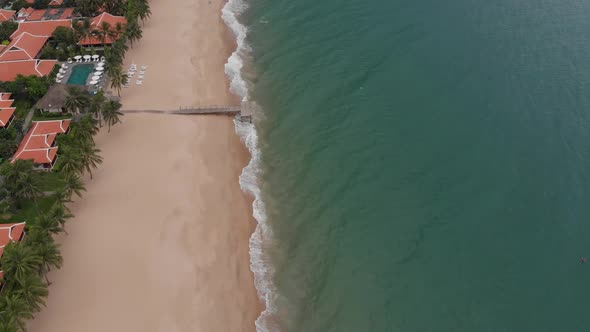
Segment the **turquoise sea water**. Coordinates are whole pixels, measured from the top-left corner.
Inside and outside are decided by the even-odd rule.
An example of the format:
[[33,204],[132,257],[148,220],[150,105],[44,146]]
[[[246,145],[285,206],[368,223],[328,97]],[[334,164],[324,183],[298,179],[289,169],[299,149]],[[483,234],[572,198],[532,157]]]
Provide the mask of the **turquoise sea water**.
[[[258,289],[268,307],[257,323],[259,331],[519,331],[587,331],[590,327],[590,263],[581,264],[581,257],[590,255],[590,2],[578,0],[453,0],[449,1],[355,0],[250,0],[246,10],[238,0],[231,0],[223,16],[238,36],[240,48],[226,66],[234,91],[262,106],[253,129],[237,124],[253,152],[253,161],[242,176],[242,186],[257,195],[255,213],[260,224],[251,244]],[[247,35],[232,19],[231,10],[242,13],[238,20],[248,29]]]

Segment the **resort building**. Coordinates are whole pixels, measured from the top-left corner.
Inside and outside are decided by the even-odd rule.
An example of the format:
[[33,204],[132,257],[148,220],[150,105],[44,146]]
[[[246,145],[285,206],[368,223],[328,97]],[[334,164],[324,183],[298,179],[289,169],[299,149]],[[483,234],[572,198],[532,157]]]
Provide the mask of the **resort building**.
[[[52,7],[60,6],[62,5],[64,0],[50,0],[48,4],[48,6]],[[35,0],[26,0],[26,2],[32,5],[35,3]]]
[[[24,230],[26,225],[25,221],[20,223],[0,224],[0,259],[2,256],[5,248],[9,243],[14,242],[19,242],[24,238],[25,234]],[[2,267],[0,265],[0,284],[2,283],[3,275]]]
[[29,21],[48,21],[69,19],[73,17],[74,8],[58,8],[36,9],[30,7],[28,8],[23,8],[18,11],[16,15],[16,21],[20,22]]
[[12,40],[10,44],[6,46],[0,54],[0,61],[29,60],[34,60],[41,51],[48,39],[48,37],[35,35],[25,32],[20,35],[16,38]]
[[108,13],[104,12],[96,17],[91,21],[91,30],[93,31],[92,36],[86,38],[80,41],[80,46],[99,46],[104,44],[109,45],[113,43],[117,38],[113,38],[112,36],[105,36],[104,43],[101,37],[101,30],[104,23],[108,23],[111,30],[116,30],[117,25],[120,25],[122,33],[127,22],[126,17],[112,15]]
[[69,19],[59,19],[61,20],[37,21],[27,21],[19,22],[19,25],[17,29],[10,37],[12,39],[16,38],[21,34],[26,32],[36,36],[40,36],[51,37],[54,31],[59,27],[63,27],[72,28],[72,21]]
[[0,81],[14,81],[18,74],[26,76],[35,75],[40,77],[49,75],[54,67],[57,63],[57,60],[42,60],[36,59],[34,60],[26,60],[10,61],[0,62]]
[[[51,86],[50,86],[46,94],[35,104],[34,108],[42,111],[43,112],[57,113],[61,113],[66,111],[65,106],[65,102],[67,98],[68,94],[67,89],[73,85],[65,84],[56,84]],[[86,86],[76,85],[80,89],[86,90]]]
[[26,134],[11,161],[12,164],[17,160],[33,160],[36,170],[45,171],[51,171],[53,168],[57,159],[57,154],[58,148],[55,144],[58,134],[65,134],[69,133],[71,120],[66,118],[65,120],[39,121],[33,122],[31,128]]
[[10,99],[11,95],[10,93],[0,93],[0,128],[8,128],[13,120],[15,116],[15,107],[11,107],[14,101],[14,100]]
[[46,43],[57,27],[62,26],[71,28],[71,20],[56,20],[54,21],[42,21],[20,22],[18,28],[11,36],[12,41],[6,46],[0,46],[0,81],[12,81],[20,74],[26,76],[32,75],[39,76],[48,76],[57,62],[56,60],[40,60],[38,57]]
[[10,44],[0,50],[0,81],[11,81],[15,79],[18,74],[29,76],[27,75],[45,76],[51,73],[54,66],[57,62],[56,60],[39,60],[37,57],[48,40],[48,36],[40,36],[25,32],[12,40]]
[[16,11],[9,10],[3,9],[0,8],[0,23],[12,20],[15,15]]

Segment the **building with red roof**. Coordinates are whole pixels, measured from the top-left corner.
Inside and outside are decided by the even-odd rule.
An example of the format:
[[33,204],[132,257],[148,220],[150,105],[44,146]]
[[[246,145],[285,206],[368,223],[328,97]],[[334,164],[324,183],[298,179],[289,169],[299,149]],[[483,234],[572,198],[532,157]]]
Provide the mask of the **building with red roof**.
[[0,93],[0,128],[6,128],[10,125],[14,118],[15,107],[11,107],[14,101],[13,99],[10,99],[11,95],[10,93]]
[[44,60],[35,59],[31,60],[26,60],[6,61],[0,62],[0,81],[14,81],[19,74],[25,76],[35,75],[40,77],[49,75],[57,63],[57,60]]
[[36,169],[46,171],[52,170],[57,159],[57,154],[58,148],[55,144],[56,139],[59,134],[67,134],[69,131],[71,120],[67,119],[63,120],[41,121],[34,122],[30,129],[21,142],[19,147],[11,161],[12,164],[17,160],[33,160]]
[[0,23],[3,22],[11,20],[15,16],[16,12],[16,11],[9,10],[3,9],[0,8]]
[[70,19],[65,19],[61,20],[37,21],[29,21],[19,22],[19,25],[17,29],[10,37],[13,39],[17,37],[21,34],[25,32],[36,36],[41,36],[50,37],[57,28],[58,27],[64,27],[71,28],[72,24]]
[[[58,6],[62,5],[64,0],[50,0],[48,6]],[[35,0],[26,0],[26,2],[30,4],[34,4],[35,2]]]
[[11,106],[15,100],[11,99],[11,93],[1,92],[0,93],[0,108],[12,107]]
[[2,53],[0,53],[0,61],[30,60],[35,59],[41,51],[48,39],[48,36],[41,36],[33,35],[27,32],[26,32],[19,35],[17,38],[13,39],[9,45],[3,49]]
[[[119,23],[123,28],[127,23],[126,17],[121,16],[117,16],[104,12],[103,13],[94,18],[91,22],[91,30],[93,30],[93,35],[82,40],[81,40],[79,44],[85,46],[98,45],[102,45],[103,41],[100,36],[101,29],[104,23],[108,23],[112,31]],[[112,44],[116,39],[111,38],[111,36],[106,36],[104,44]]]
[[26,8],[21,8],[16,15],[16,19],[18,22],[31,21],[49,21],[69,19],[73,17],[74,8],[58,8],[36,9],[30,7]]
[[[2,256],[5,248],[9,243],[14,242],[19,242],[24,238],[25,234],[25,229],[26,223],[22,222],[20,223],[0,224],[0,259]],[[0,268],[0,283],[2,282],[3,276],[3,272]]]

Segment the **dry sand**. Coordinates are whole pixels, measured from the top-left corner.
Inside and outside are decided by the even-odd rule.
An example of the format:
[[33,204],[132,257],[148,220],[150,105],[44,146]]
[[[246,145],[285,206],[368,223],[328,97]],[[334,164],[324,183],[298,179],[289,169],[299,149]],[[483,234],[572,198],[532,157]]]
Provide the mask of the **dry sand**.
[[[52,282],[46,308],[29,324],[29,332],[153,331],[163,332],[190,331],[255,331],[254,322],[261,310],[249,265],[248,239],[254,228],[251,211],[251,199],[242,194],[237,179],[249,156],[236,135],[231,118],[220,116],[191,116],[148,114],[128,114],[108,133],[104,129],[96,139],[105,161],[87,184],[87,194],[70,206],[76,217],[67,224],[69,235],[61,238],[64,265],[61,270],[52,272],[49,277]],[[151,0],[153,18],[145,24],[143,40],[127,54],[127,61],[148,66],[144,85],[131,87],[122,93],[124,109],[174,109],[181,105],[225,105],[235,103],[236,99],[228,93],[223,66],[233,47],[228,41],[226,28],[220,18],[222,0],[178,0],[173,4],[165,0]]]

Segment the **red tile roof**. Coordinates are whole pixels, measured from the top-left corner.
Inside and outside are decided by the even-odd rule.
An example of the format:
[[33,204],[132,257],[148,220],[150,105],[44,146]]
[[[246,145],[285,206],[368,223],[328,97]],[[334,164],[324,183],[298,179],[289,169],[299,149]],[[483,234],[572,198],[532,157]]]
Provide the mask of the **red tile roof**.
[[[103,22],[108,22],[112,30],[114,29],[118,22],[124,26],[127,22],[125,17],[112,15],[108,13],[104,12],[96,17],[91,21],[91,29],[100,31]],[[98,36],[91,36],[93,37],[86,38],[80,41],[80,45],[98,45],[102,44],[102,39]],[[105,40],[105,44],[111,44],[115,41],[113,39],[107,36]]]
[[[65,0],[52,0],[47,4],[50,6],[60,6],[63,2]],[[35,0],[26,0],[26,2],[30,4],[34,4],[35,2]]]
[[21,151],[17,156],[13,157],[13,160],[21,159],[22,160],[32,160],[36,164],[51,164],[55,159],[58,151],[58,147],[54,147],[50,148],[45,148]]
[[16,12],[16,11],[1,9],[0,10],[0,22],[4,22],[9,20],[13,18]]
[[10,99],[11,93],[0,93],[0,128],[3,128],[9,125],[11,119],[15,112],[15,108],[11,107],[14,101],[13,99]]
[[59,120],[34,122],[31,128],[22,140],[20,145],[11,162],[14,162],[19,159],[25,160],[32,159],[37,164],[52,163],[55,159],[58,147],[53,147],[57,134],[67,133],[71,120],[67,119],[65,120]]
[[9,124],[11,119],[15,112],[16,108],[12,107],[8,108],[4,108],[0,109],[0,128],[4,128],[5,127]]
[[69,19],[73,17],[74,8],[57,8],[37,9],[29,8],[23,8],[17,13],[16,20],[20,22],[25,21],[51,21]]
[[4,108],[11,107],[14,101],[13,99],[10,99],[11,95],[11,93],[8,93],[0,92],[0,108]]
[[46,76],[50,74],[53,68],[57,64],[57,60],[20,60],[18,61],[8,61],[0,62],[0,81],[11,81],[15,80],[18,74],[26,76],[34,75],[39,76]]
[[61,26],[71,28],[71,19],[63,19],[61,20],[37,21],[30,21],[20,22],[18,28],[11,36],[13,39],[23,33],[27,32],[33,35],[50,37],[52,35],[56,28]]
[[62,134],[67,132],[69,128],[71,121],[70,119],[66,119],[62,120],[38,121],[33,122],[33,126],[31,130],[33,135],[56,134]]
[[41,36],[37,36],[26,32],[21,34],[10,43],[3,51],[0,55],[0,61],[29,60],[35,59],[42,49],[49,37]]
[[[20,241],[24,232],[25,224],[27,223],[23,222],[22,223],[0,224],[0,257],[2,256],[4,248],[7,245],[11,242],[15,242]],[[3,275],[1,270],[0,271],[0,280]]]

